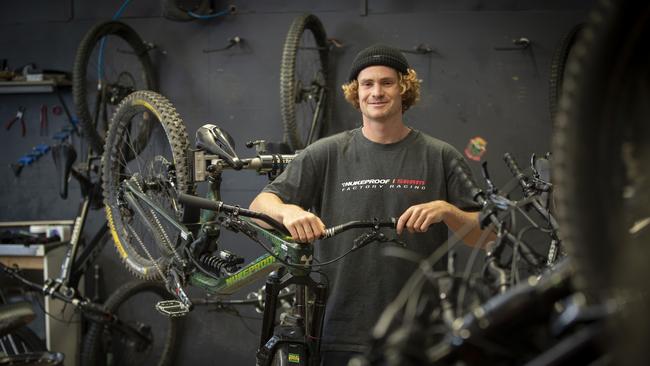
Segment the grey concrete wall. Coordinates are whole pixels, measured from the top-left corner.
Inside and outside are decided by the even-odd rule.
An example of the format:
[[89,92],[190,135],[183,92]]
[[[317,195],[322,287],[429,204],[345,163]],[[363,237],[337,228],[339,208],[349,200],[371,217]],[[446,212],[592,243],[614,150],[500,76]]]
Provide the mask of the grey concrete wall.
[[[483,159],[489,161],[493,177],[499,186],[510,178],[502,159],[503,152],[510,152],[523,164],[532,152],[542,154],[549,150],[551,123],[548,110],[548,81],[551,58],[557,44],[569,29],[584,19],[592,1],[408,1],[369,0],[366,13],[361,1],[232,1],[240,9],[236,15],[207,21],[173,22],[161,17],[160,1],[147,0],[130,3],[122,18],[146,40],[155,43],[165,54],[155,51],[153,55],[159,75],[161,93],[170,99],[184,119],[191,136],[198,127],[207,122],[218,124],[234,136],[242,157],[253,153],[242,146],[245,141],[260,138],[279,140],[282,135],[279,101],[279,70],[284,37],[293,18],[304,12],[312,12],[321,19],[329,36],[338,39],[345,47],[332,51],[330,66],[336,86],[332,122],[326,129],[331,133],[358,126],[359,114],[343,100],[339,86],[345,79],[350,61],[359,50],[374,42],[385,42],[406,50],[424,42],[436,51],[427,55],[408,54],[407,58],[423,80],[422,101],[404,116],[409,125],[449,142],[462,152],[472,137],[481,136],[489,143]],[[0,58],[6,58],[13,68],[32,61],[42,68],[71,70],[78,42],[92,25],[111,18],[121,1],[34,0],[22,2],[4,2],[0,22]],[[18,129],[0,130],[0,220],[72,219],[76,213],[80,190],[73,181],[68,201],[58,198],[53,162],[49,156],[26,168],[18,179],[13,176],[8,166],[38,143],[54,143],[49,138],[38,136],[38,111],[41,104],[59,104],[53,94],[24,95],[0,95],[0,123],[12,116],[19,105],[27,106],[28,137],[20,138]],[[182,339],[180,364],[253,364],[260,322],[251,311],[243,311],[245,318],[199,309],[186,318],[185,330],[190,337]],[[223,200],[245,206],[264,185],[266,179],[245,172],[224,174]],[[108,292],[129,278],[112,248],[107,246],[99,259],[106,275],[105,284]],[[250,258],[261,252],[257,247],[234,235],[224,235],[225,245]],[[236,47],[224,52],[205,54],[201,50],[224,46],[229,38],[236,35],[245,39],[245,48]],[[496,50],[512,45],[512,39],[527,37],[532,45],[524,50]],[[65,125],[65,118],[50,116],[50,134]],[[102,212],[93,212],[91,226],[101,225]],[[471,161],[473,171],[478,174],[479,164]],[[228,3],[217,1],[216,8],[224,8]],[[70,92],[64,96],[72,109]]]

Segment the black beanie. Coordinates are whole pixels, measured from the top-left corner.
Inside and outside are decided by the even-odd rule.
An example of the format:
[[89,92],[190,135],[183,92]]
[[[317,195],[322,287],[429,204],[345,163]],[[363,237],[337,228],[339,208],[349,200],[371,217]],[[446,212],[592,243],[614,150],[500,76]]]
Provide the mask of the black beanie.
[[359,52],[352,63],[349,76],[348,81],[352,81],[356,79],[359,73],[366,67],[378,65],[391,67],[392,68],[403,74],[407,74],[407,70],[409,66],[408,62],[402,53],[397,49],[387,45],[381,44],[375,44]]

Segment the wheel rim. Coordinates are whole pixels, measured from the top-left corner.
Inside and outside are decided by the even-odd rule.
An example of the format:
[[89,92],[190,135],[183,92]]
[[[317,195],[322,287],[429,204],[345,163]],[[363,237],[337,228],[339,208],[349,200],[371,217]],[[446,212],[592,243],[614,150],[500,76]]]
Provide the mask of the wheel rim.
[[[156,89],[150,62],[144,45],[135,32],[123,23],[109,22],[95,28],[89,32],[78,52],[76,61],[73,87],[77,112],[84,128],[83,133],[96,153],[101,153],[109,124],[120,102],[131,93],[138,90],[152,90]],[[146,129],[142,128],[133,134],[146,141],[148,134]]]
[[[107,181],[111,191],[107,196],[107,206],[116,231],[120,236],[118,250],[122,249],[122,256],[131,268],[149,272],[139,274],[144,278],[160,278],[171,258],[181,258],[176,248],[179,243],[179,232],[164,216],[150,207],[128,188],[145,195],[171,217],[181,221],[182,215],[181,206],[177,203],[175,190],[186,191],[188,184],[184,176],[179,179],[176,170],[176,165],[183,157],[175,156],[174,147],[170,145],[170,134],[151,111],[144,106],[136,106],[120,116],[121,123],[127,125],[140,124],[147,118],[152,121],[150,142],[142,149],[134,144],[130,129],[126,128],[112,142],[113,146],[122,147],[112,152],[111,173]],[[138,211],[128,196],[133,198],[142,211]],[[134,152],[139,150],[139,154],[134,157]],[[143,267],[137,263],[145,263]]]

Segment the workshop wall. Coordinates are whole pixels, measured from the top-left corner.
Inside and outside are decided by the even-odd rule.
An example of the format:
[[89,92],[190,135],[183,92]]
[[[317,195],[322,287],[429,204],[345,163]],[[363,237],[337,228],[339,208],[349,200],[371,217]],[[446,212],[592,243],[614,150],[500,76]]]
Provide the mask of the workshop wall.
[[[283,42],[292,19],[308,11],[320,17],[329,37],[337,39],[344,47],[332,49],[330,61],[335,96],[332,107],[332,120],[326,131],[331,134],[360,125],[359,113],[345,102],[339,89],[354,55],[371,43],[384,42],[406,50],[424,44],[433,49],[432,54],[405,54],[423,82],[421,101],[404,116],[409,125],[448,142],[462,152],[473,137],[482,137],[488,144],[481,161],[489,161],[491,173],[498,186],[511,179],[501,157],[508,151],[524,165],[532,153],[543,154],[549,150],[552,127],[549,113],[548,82],[552,55],[558,43],[573,26],[583,21],[593,1],[505,1],[406,1],[374,0],[364,1],[233,0],[238,13],[219,19],[176,22],[162,18],[159,0],[143,0],[130,3],[121,17],[146,40],[158,46],[152,52],[162,92],[175,105],[186,124],[190,137],[204,122],[220,125],[234,137],[241,157],[255,154],[243,146],[246,141],[262,138],[274,142],[283,138],[280,113],[279,74]],[[76,215],[80,194],[76,181],[71,181],[69,199],[59,198],[52,156],[46,155],[14,177],[10,165],[39,144],[55,144],[50,137],[68,123],[64,115],[49,115],[48,134],[42,137],[39,124],[39,107],[61,105],[54,94],[0,94],[0,123],[14,116],[19,106],[25,107],[27,135],[21,138],[19,126],[0,130],[0,221],[70,219]],[[77,46],[86,31],[99,22],[110,19],[123,1],[33,0],[4,2],[0,20],[0,58],[7,59],[10,69],[34,62],[39,68],[71,71]],[[243,318],[199,308],[187,317],[178,364],[212,364],[216,358],[224,365],[253,364],[260,323],[254,311],[242,311]],[[246,206],[267,181],[249,172],[224,174],[223,199]],[[107,245],[100,259],[104,273],[105,294],[129,279],[113,248]],[[249,259],[261,252],[241,237],[225,235],[225,241]],[[243,44],[221,52],[203,53],[204,49],[224,47],[234,35],[243,38]],[[513,47],[513,39],[528,38],[531,45],[524,49]],[[93,212],[91,228],[102,225],[103,212]],[[74,112],[70,89],[62,91],[68,107]],[[479,176],[480,162],[470,161],[474,174]],[[227,8],[228,3],[215,0],[215,9]]]

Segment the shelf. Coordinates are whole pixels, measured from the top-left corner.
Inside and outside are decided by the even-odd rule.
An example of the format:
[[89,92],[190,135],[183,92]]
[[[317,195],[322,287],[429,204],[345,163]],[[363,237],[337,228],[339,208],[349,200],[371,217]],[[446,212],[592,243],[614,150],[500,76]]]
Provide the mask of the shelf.
[[0,81],[0,94],[15,94],[38,93],[50,93],[55,92],[56,88],[71,86],[70,81],[65,81],[59,82],[52,80],[45,80],[43,81]]

